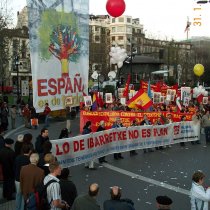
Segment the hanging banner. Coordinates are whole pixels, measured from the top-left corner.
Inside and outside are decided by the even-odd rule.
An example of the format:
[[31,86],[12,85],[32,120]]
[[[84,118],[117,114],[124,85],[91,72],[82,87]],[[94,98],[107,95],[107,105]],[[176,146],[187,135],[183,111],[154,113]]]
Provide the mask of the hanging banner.
[[57,110],[64,109],[67,103],[68,98],[72,96],[72,107],[79,106],[81,101],[83,101],[83,95],[88,93],[88,79],[89,57],[89,0],[37,0],[27,0],[27,5],[29,17],[30,52],[33,83],[33,104],[37,112],[43,112],[45,103],[48,103],[51,110]]
[[93,133],[85,135],[77,136],[73,138],[54,140],[51,141],[52,145],[52,152],[56,157],[60,164],[64,167],[68,167],[84,163],[98,158],[109,154],[139,149],[156,147],[160,146],[173,144],[181,142],[194,141],[199,140],[200,136],[200,124],[195,123],[192,121],[184,122],[174,123],[166,125],[146,126],[132,126],[128,128],[119,128],[111,129],[100,132]]

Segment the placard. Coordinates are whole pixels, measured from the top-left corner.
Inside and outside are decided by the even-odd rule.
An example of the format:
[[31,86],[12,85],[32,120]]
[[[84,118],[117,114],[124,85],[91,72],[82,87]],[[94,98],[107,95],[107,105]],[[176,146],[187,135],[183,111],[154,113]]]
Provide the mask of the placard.
[[84,96],[84,98],[85,106],[89,107],[92,106],[92,100],[91,96]]

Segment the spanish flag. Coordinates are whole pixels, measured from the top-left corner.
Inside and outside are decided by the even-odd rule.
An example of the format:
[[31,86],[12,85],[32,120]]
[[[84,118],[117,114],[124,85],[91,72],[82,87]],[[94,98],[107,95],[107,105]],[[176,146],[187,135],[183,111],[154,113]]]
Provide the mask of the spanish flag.
[[130,99],[127,103],[128,107],[134,109],[142,109],[146,110],[147,109],[151,106],[152,106],[153,102],[152,101],[149,97],[147,93],[143,92],[145,91],[141,89],[136,93],[136,95]]
[[96,93],[94,93],[93,95],[92,102],[93,100],[92,107],[92,111],[96,111],[98,107],[96,97]]

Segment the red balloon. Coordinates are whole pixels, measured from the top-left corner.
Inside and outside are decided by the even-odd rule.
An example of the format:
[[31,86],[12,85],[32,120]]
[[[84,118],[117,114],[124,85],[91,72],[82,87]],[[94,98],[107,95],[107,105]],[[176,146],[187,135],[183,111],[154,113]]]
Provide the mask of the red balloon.
[[125,4],[124,0],[108,0],[106,4],[106,9],[109,14],[113,17],[118,17],[122,15],[124,13],[126,5]]

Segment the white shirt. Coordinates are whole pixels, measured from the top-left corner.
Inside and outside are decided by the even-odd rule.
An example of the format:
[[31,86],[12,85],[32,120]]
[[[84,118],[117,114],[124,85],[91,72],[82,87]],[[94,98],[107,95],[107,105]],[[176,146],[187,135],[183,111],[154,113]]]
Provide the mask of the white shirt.
[[58,208],[54,206],[52,201],[55,200],[61,200],[61,191],[60,187],[59,180],[58,178],[50,174],[48,174],[44,179],[44,184],[47,184],[50,180],[54,180],[58,182],[51,183],[47,188],[47,194],[48,202],[49,202],[51,206],[51,210],[61,210],[61,208]]
[[[198,184],[198,183],[193,182],[192,185],[190,193],[191,201],[191,210],[208,210],[208,203],[210,200],[210,189],[205,190],[203,186]],[[202,202],[203,204],[203,209],[202,206]],[[197,205],[197,209],[196,207]]]

